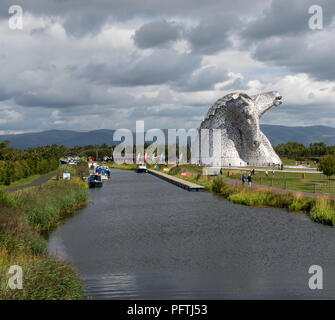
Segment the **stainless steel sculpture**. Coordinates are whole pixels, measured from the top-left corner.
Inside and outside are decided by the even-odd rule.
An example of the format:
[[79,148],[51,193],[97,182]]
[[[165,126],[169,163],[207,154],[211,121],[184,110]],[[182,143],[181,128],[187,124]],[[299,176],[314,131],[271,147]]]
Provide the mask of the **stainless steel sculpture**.
[[260,166],[266,165],[281,164],[281,160],[273,149],[268,139],[260,129],[259,120],[264,113],[273,106],[279,106],[282,102],[282,98],[278,92],[274,91],[251,96],[241,92],[233,93],[227,95],[215,102],[200,125],[196,147],[200,147],[199,150],[200,161],[205,164],[211,166],[243,166],[247,165]]

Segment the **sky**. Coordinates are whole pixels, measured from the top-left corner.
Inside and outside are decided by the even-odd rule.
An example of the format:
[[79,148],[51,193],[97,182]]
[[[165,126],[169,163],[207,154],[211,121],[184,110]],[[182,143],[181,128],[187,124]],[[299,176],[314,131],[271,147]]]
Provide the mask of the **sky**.
[[[283,105],[275,107],[262,116],[261,123],[294,126],[325,125],[335,127],[335,0],[168,0],[34,0],[14,1],[0,0],[0,134],[34,132],[54,129],[77,130],[114,129],[123,128],[134,129],[136,120],[145,120],[145,129],[158,128],[197,128],[212,104],[218,99],[231,92],[240,91],[250,94],[276,90],[283,96]],[[23,28],[14,30],[9,27],[9,8],[13,5],[20,5],[23,10]],[[311,5],[318,5],[322,8],[323,24],[322,29],[310,29],[309,21],[313,14],[308,12]]]

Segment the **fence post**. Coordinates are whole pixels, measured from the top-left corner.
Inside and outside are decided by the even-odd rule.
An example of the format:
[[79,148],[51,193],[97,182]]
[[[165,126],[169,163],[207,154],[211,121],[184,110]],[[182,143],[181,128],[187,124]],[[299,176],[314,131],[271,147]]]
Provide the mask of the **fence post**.
[[316,184],[314,184],[314,193],[316,193]]
[[273,178],[271,178],[271,188],[273,185]]
[[285,189],[287,189],[287,181],[285,179]]
[[260,177],[260,183],[262,186],[262,177]]

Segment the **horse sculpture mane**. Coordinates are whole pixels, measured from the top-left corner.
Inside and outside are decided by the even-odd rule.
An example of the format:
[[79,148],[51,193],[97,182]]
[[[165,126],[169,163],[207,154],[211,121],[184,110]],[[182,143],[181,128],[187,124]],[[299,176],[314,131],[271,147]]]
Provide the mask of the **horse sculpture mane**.
[[[200,125],[198,138],[199,155],[202,163],[213,166],[243,166],[248,164],[258,166],[273,164],[281,164],[281,160],[273,149],[269,141],[259,127],[259,120],[264,113],[273,106],[278,106],[282,103],[280,94],[274,91],[250,96],[242,92],[237,92],[229,94],[216,101],[213,106],[209,109],[204,119]],[[203,152],[207,148],[209,152]],[[218,155],[217,149],[221,149]]]

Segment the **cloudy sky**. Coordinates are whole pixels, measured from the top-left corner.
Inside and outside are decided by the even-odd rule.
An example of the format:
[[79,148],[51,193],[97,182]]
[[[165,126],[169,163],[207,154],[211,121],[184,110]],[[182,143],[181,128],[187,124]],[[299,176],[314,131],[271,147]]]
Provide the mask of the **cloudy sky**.
[[[283,97],[284,104],[267,112],[262,119],[262,123],[289,125],[327,125],[335,127],[335,4],[334,0],[148,0],[34,0],[14,1],[1,0],[0,7],[0,133],[32,132],[55,129],[90,130],[98,129],[135,128],[135,120],[145,120],[145,128],[192,128],[197,127],[210,106],[223,95],[235,91],[243,91],[253,95],[263,91],[278,90]],[[22,30],[10,30],[8,23],[10,5],[21,5],[24,11]],[[309,28],[309,9],[310,5],[320,5],[323,10],[323,30],[313,30]]]

